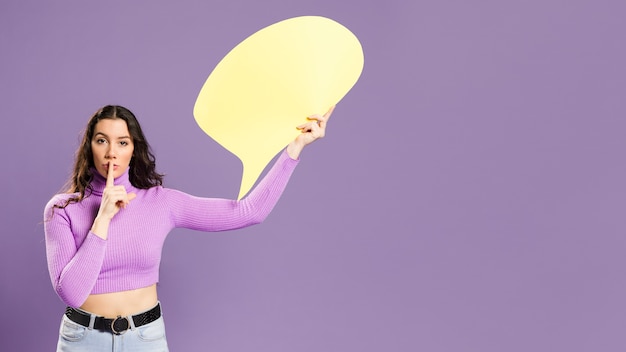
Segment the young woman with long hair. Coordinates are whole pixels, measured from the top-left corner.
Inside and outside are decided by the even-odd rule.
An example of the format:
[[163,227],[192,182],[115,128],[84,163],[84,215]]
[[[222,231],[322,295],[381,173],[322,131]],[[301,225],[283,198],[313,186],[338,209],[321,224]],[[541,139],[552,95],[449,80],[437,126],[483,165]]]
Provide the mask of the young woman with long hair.
[[154,156],[137,120],[131,111],[121,106],[109,105],[98,110],[88,121],[81,144],[78,149],[68,191],[53,197],[44,210],[46,250],[49,271],[54,290],[67,306],[61,325],[57,351],[168,351],[163,319],[157,293],[157,286],[162,247],[168,232],[178,227],[204,231],[224,231],[248,226],[262,222],[274,207],[298,162],[300,153],[305,146],[324,136],[327,122],[332,112],[332,107],[326,114],[309,116],[309,122],[297,127],[302,133],[286,147],[268,173],[250,193],[240,201],[223,199],[196,197],[176,190],[163,187],[163,176],[156,172]]

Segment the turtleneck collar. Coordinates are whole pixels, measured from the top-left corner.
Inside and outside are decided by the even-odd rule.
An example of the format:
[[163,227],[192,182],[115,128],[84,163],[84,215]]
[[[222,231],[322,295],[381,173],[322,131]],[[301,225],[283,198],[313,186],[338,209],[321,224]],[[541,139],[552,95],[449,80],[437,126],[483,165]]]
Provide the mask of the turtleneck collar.
[[[101,196],[106,185],[106,178],[101,175],[96,169],[92,167],[91,170],[93,176],[93,180],[91,181],[91,185],[93,189],[93,194],[96,195]],[[129,169],[128,167],[123,174],[118,177],[114,179],[114,183],[117,187],[117,185],[123,185],[127,191],[133,190],[135,189],[130,182],[128,173]]]

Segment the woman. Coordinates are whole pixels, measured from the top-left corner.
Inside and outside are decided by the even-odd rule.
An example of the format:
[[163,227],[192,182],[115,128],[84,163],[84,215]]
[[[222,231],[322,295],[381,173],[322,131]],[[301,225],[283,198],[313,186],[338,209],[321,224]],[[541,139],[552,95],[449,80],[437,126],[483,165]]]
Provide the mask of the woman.
[[48,203],[45,209],[45,232],[48,267],[55,291],[68,306],[62,321],[57,351],[168,351],[156,286],[163,243],[170,230],[177,227],[206,231],[221,231],[239,228],[259,223],[264,220],[278,200],[305,146],[324,136],[327,121],[332,113],[333,107],[324,116],[316,115],[309,117],[310,121],[297,127],[302,133],[287,146],[266,176],[245,198],[240,201],[194,197],[179,191],[162,187],[162,176],[155,171],[155,160],[138,122],[132,112],[122,106],[105,106],[96,112],[88,122],[81,145],[78,150],[68,193],[56,195]]

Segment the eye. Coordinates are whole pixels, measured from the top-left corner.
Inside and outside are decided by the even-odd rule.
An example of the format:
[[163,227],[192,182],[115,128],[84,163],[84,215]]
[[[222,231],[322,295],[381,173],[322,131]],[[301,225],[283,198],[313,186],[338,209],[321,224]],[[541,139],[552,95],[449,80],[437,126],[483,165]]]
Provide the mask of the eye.
[[98,138],[94,141],[98,144],[103,144],[107,142],[104,138]]
[[129,144],[129,142],[127,141],[120,141],[120,145],[124,146],[128,146]]

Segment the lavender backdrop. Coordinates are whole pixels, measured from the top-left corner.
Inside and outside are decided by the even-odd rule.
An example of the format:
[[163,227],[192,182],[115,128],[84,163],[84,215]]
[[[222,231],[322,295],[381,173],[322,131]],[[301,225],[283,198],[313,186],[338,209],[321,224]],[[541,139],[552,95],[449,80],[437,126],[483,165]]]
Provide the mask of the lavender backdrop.
[[193,120],[192,109],[197,93],[214,66],[235,44],[264,26],[296,15],[320,15],[335,19],[352,30],[362,41],[366,57],[362,78],[336,110],[327,138],[306,150],[285,195],[264,225],[217,235],[176,229],[167,240],[162,261],[160,297],[164,303],[169,340],[172,351],[484,351],[626,351],[625,201],[626,55],[626,5],[622,0],[448,1],[437,0],[335,1],[61,1],[3,0],[0,4],[1,183],[3,204],[0,244],[0,349],[4,351],[53,351],[63,305],[52,290],[46,269],[42,219],[43,205],[66,181],[80,132],[91,113],[105,103],[128,105],[140,117],[168,186],[202,196],[236,197],[241,169],[238,160],[202,133]]

